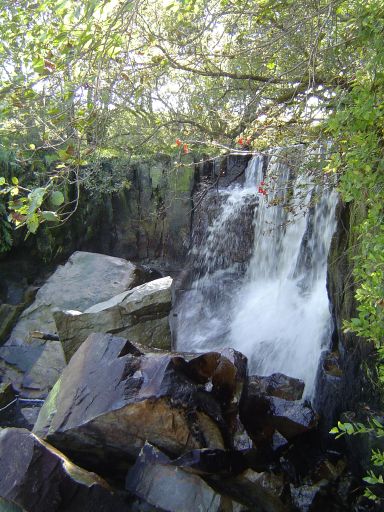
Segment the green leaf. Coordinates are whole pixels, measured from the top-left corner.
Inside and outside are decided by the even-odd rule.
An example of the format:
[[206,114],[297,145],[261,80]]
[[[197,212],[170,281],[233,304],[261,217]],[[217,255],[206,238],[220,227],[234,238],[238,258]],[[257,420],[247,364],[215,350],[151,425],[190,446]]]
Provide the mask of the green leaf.
[[39,225],[39,221],[38,216],[35,212],[34,214],[28,216],[27,219],[26,223],[27,225],[28,231],[34,234],[37,230]]
[[49,222],[54,222],[59,220],[59,216],[54,212],[52,211],[44,211],[40,213],[43,219]]
[[17,177],[12,177],[11,180],[14,185],[18,185],[19,181]]
[[378,481],[376,477],[375,476],[371,477],[372,476],[366,476],[368,477],[364,477],[363,480],[369,484],[373,484],[373,485],[377,483],[378,483]]
[[5,178],[4,177],[0,177],[0,186],[4,185],[6,182]]
[[30,203],[28,208],[28,212],[29,214],[33,214],[41,205],[43,201],[46,191],[46,189],[42,187],[38,187],[40,188],[33,189],[28,196]]
[[50,199],[51,203],[55,206],[59,206],[64,203],[64,195],[59,191],[55,191],[51,193]]
[[59,150],[57,153],[59,158],[64,161],[68,160],[69,156],[69,155],[66,150]]

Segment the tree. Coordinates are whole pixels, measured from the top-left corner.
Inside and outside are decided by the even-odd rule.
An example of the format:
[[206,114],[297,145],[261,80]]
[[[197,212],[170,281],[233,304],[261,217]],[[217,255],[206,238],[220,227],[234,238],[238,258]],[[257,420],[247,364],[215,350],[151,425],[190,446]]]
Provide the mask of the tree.
[[[103,1],[45,0],[37,4],[30,0],[3,1],[0,20],[3,47],[0,57],[1,141],[7,150],[13,149],[19,170],[17,176],[26,190],[23,198],[9,205],[13,213],[11,219],[18,225],[26,224],[30,231],[36,230],[45,206],[51,211],[50,218],[65,220],[75,211],[81,186],[114,190],[119,186],[120,176],[114,180],[102,174],[98,162],[105,156],[123,157],[128,161],[159,152],[174,154],[177,148],[174,140],[179,139],[188,150],[198,147],[209,153],[226,152],[237,147],[235,141],[248,139],[250,148],[260,149],[277,144],[317,140],[323,136],[323,120],[338,107],[340,98],[349,92],[359,69],[364,65],[355,42],[359,28],[360,2],[353,4],[340,0],[182,0]],[[64,191],[66,182],[74,185],[77,193],[70,205],[64,202],[55,209],[45,202],[51,191]],[[32,201],[29,195],[34,188],[44,191],[41,204]],[[8,185],[3,193],[17,192]]]

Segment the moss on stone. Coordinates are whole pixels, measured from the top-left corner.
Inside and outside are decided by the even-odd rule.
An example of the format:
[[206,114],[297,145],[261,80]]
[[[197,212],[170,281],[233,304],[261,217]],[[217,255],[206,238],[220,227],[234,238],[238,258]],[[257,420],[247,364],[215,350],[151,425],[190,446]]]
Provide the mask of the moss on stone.
[[40,437],[46,437],[47,434],[49,434],[49,429],[47,433],[48,426],[52,425],[52,420],[55,415],[57,411],[57,404],[58,396],[60,392],[62,382],[62,378],[59,378],[51,390],[39,414],[38,419],[35,425],[34,429],[34,433]]

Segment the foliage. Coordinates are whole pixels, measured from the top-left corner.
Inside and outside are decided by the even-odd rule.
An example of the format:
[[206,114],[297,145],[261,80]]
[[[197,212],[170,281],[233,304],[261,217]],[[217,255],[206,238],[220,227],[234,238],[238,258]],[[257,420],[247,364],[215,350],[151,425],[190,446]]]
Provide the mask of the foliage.
[[[374,501],[381,501],[384,489],[384,451],[373,448],[371,458],[372,465],[376,468],[376,472],[373,470],[369,470],[367,474],[363,479],[368,485],[363,495]],[[381,422],[375,418],[371,418],[367,426],[362,423],[343,423],[339,421],[337,426],[332,429],[330,433],[335,434],[337,439],[347,434],[351,436],[364,434],[365,435],[372,435],[378,438],[384,438],[384,428]]]
[[[318,136],[313,122],[324,115],[335,87],[347,88],[358,66],[355,57],[347,48],[353,35],[348,17],[348,3],[337,0],[262,0],[140,0],[110,0],[77,2],[73,0],[43,0],[38,3],[28,0],[0,1],[0,137],[2,146],[15,150],[18,163],[22,168],[40,171],[51,171],[52,162],[60,166],[60,180],[52,183],[75,182],[79,192],[82,183],[91,188],[117,188],[121,176],[103,181],[103,173],[90,173],[106,155],[135,159],[159,152],[175,155],[189,152],[199,145],[208,154],[244,149],[238,140],[247,140],[247,148],[262,148],[274,143],[312,140]],[[31,190],[35,185],[29,176],[21,185]],[[78,202],[77,197],[71,207],[73,212]],[[122,187],[127,186],[126,180],[121,178]],[[182,141],[182,147],[172,141]],[[35,221],[26,225],[34,228]]]
[[8,251],[12,245],[12,227],[7,217],[6,209],[4,204],[0,202],[0,253]]
[[350,91],[339,98],[338,107],[328,121],[328,132],[333,139],[335,151],[327,170],[337,172],[340,178],[339,189],[344,200],[350,202],[358,208],[365,207],[366,213],[361,224],[354,226],[358,240],[358,246],[353,248],[354,256],[354,276],[356,284],[357,317],[347,322],[344,327],[374,342],[382,359],[384,355],[384,297],[383,293],[384,273],[384,112],[384,45],[382,44],[384,32],[384,3],[380,0],[376,0],[366,4],[356,3],[355,17],[358,22],[355,45],[364,64],[359,70]]
[[[64,196],[62,192],[58,190],[52,190],[53,177],[45,186],[34,188],[30,190],[20,186],[18,178],[13,176],[8,183],[4,177],[0,177],[0,194],[4,196],[10,196],[7,205],[10,212],[8,219],[3,222],[4,229],[11,220],[17,227],[24,225],[27,227],[29,233],[36,233],[39,224],[46,221],[51,222],[56,222],[60,220],[60,210],[58,209],[64,202]],[[45,209],[43,203],[49,204],[50,210]]]
[[[356,2],[353,4],[355,35],[354,45],[361,64],[349,91],[339,96],[336,109],[329,119],[327,127],[334,144],[334,154],[327,167],[327,172],[336,172],[339,176],[339,188],[343,199],[347,202],[351,202],[353,208],[365,210],[362,221],[352,228],[356,231],[357,245],[351,249],[354,255],[354,268],[353,273],[356,286],[357,316],[345,322],[344,328],[374,343],[378,351],[379,374],[384,384],[384,288],[384,107],[384,1],[374,0],[367,3]],[[370,434],[379,437],[384,437],[384,427],[380,421],[373,419],[367,427],[362,424],[340,423],[331,432],[339,436],[343,435]],[[381,499],[384,484],[383,474],[370,470],[364,480],[369,486],[364,493],[367,497],[376,501]],[[374,468],[382,468],[384,464],[384,453],[379,450],[373,450],[371,460]]]

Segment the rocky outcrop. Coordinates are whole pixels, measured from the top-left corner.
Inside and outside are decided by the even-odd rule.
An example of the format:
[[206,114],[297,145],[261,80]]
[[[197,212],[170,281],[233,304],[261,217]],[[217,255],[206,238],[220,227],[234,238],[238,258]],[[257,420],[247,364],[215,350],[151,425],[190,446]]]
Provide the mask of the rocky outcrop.
[[82,313],[78,311],[55,311],[53,315],[67,361],[68,361],[87,337],[93,332],[104,333],[112,333],[126,337],[133,342],[139,343],[145,347],[171,350],[171,336],[168,317],[172,304],[171,290],[172,280],[169,276],[155,280],[119,294],[104,302],[91,306]]
[[86,471],[70,462],[64,455],[52,447],[38,439],[35,435],[24,429],[8,428],[0,431],[0,499],[1,510],[22,510],[26,512],[121,512],[129,510],[123,499],[113,493],[108,484],[95,474]]
[[39,290],[34,301],[21,315],[8,340],[0,350],[0,377],[6,382],[12,382],[22,396],[36,398],[45,397],[56,381],[65,365],[65,358],[61,344],[57,341],[47,341],[34,337],[34,331],[42,331],[49,334],[56,331],[53,313],[54,308],[67,309],[85,309],[146,281],[148,277],[144,270],[127,261],[99,254],[75,252],[65,265],[59,267]]
[[196,448],[223,448],[231,444],[231,427],[226,420],[228,411],[232,412],[237,388],[237,377],[245,368],[235,368],[227,357],[215,351],[201,355],[167,354],[143,354],[126,339],[104,334],[94,334],[89,336],[72,358],[44,404],[34,430],[39,435],[72,457],[77,463],[104,473],[108,470],[121,475],[138,454],[146,440],[168,453],[175,456]]
[[[130,187],[122,190],[106,198],[104,206],[105,214],[98,219],[103,233],[103,237],[91,237],[92,250],[101,250],[107,253],[133,260],[159,262],[165,267],[179,268],[184,260],[188,250],[191,231],[192,199],[192,191],[195,185],[195,166],[191,155],[184,155],[178,163],[172,158],[158,154],[156,160],[148,160],[125,166],[124,179],[130,182]],[[105,165],[115,166],[113,162]]]

